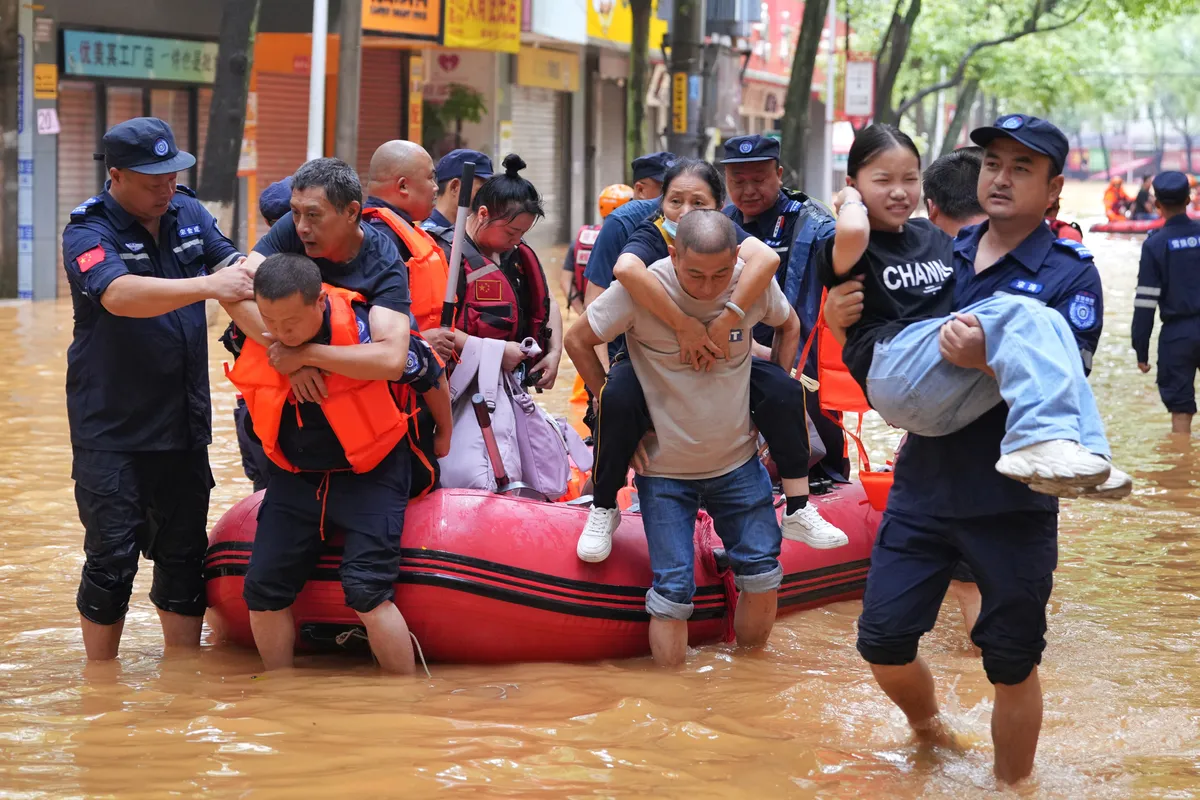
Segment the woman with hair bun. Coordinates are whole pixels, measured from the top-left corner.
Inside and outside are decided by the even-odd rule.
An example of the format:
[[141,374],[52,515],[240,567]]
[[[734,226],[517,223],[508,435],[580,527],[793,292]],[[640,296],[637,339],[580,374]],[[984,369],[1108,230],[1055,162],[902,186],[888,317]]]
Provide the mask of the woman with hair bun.
[[[519,155],[509,154],[503,161],[503,171],[491,176],[474,195],[463,241],[463,264],[459,275],[453,344],[438,349],[444,359],[461,353],[470,337],[508,341],[502,366],[505,371],[515,371],[524,364],[535,386],[543,390],[554,387],[562,351],[562,319],[535,251],[522,240],[537,220],[545,216],[542,199],[534,185],[519,174],[527,165]],[[431,229],[449,260],[454,228]],[[542,350],[539,356],[528,359],[519,344],[526,338],[533,338]]]

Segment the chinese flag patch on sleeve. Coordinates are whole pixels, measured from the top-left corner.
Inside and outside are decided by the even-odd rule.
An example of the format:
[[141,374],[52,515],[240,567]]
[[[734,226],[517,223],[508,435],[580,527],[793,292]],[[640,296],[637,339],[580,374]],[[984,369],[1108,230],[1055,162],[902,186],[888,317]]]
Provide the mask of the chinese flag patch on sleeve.
[[106,255],[102,245],[98,245],[82,254],[76,260],[79,268],[81,272],[86,273],[89,269],[105,260]]

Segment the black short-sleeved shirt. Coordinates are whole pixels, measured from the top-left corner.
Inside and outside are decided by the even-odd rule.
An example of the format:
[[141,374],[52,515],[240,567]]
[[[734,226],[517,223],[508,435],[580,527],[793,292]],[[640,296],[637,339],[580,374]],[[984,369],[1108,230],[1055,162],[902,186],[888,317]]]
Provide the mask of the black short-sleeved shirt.
[[893,337],[910,323],[948,315],[954,310],[954,251],[952,239],[926,219],[910,219],[899,232],[872,231],[866,252],[847,277],[838,277],[833,270],[833,238],[827,240],[817,254],[818,275],[825,287],[833,287],[852,278],[860,278],[864,284],[864,307],[860,321],[848,329],[842,360],[864,391],[876,343]]
[[205,447],[211,442],[211,413],[205,304],[200,301],[151,318],[121,317],[106,310],[101,299],[112,282],[126,275],[166,279],[186,279],[205,275],[239,256],[237,249],[218,228],[215,220],[187,187],[180,185],[160,223],[157,240],[105,190],[73,210],[62,237],[64,263],[74,304],[74,336],[67,352],[66,397],[72,445],[88,449],[128,452],[187,450]]
[[[339,264],[326,259],[315,259],[324,281],[329,284],[361,294],[369,304],[383,307],[406,315],[410,313],[411,300],[406,267],[397,248],[388,237],[372,225],[360,223],[363,234],[362,247],[353,260],[345,264]],[[281,252],[305,254],[304,246],[296,231],[293,216],[290,212],[275,224],[253,249],[266,257]]]
[[[622,253],[629,253],[637,256],[648,266],[662,259],[669,257],[668,245],[661,230],[656,223],[657,217],[653,217],[642,222],[636,227],[626,243]],[[737,239],[739,245],[751,236],[735,223]]]

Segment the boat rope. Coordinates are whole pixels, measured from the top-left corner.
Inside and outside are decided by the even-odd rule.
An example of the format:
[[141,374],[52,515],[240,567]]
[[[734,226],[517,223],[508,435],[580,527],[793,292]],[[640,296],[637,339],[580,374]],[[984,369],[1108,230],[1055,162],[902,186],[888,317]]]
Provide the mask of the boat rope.
[[[356,626],[342,632],[335,639],[336,644],[343,648],[351,638],[360,638],[369,643],[369,639],[364,629]],[[424,656],[422,648],[415,634],[410,631],[408,632],[414,644],[417,655],[428,679],[433,679]]]
[[416,636],[409,630],[409,634],[414,644],[422,666],[426,674],[427,678],[432,679],[432,676],[428,667],[420,644]]

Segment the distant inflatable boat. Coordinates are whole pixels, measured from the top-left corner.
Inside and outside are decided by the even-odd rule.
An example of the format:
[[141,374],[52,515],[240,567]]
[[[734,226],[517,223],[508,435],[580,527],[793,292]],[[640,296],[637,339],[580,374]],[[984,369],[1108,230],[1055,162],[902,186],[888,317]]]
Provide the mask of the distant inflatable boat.
[[[460,663],[491,663],[533,661],[586,661],[643,656],[649,652],[645,595],[652,581],[641,515],[626,512],[615,536],[612,555],[602,564],[587,564],[576,558],[576,541],[588,515],[586,509],[465,490],[442,490],[409,505],[403,537],[403,557],[396,585],[396,602],[429,660]],[[880,514],[869,503],[860,483],[853,483],[812,499],[825,518],[849,534],[849,545],[824,552],[785,539],[780,559],[785,574],[779,596],[779,616],[862,595]],[[210,625],[220,638],[249,648],[254,645],[242,592],[262,493],[241,500],[213,527],[205,566]],[[294,605],[298,650],[311,652],[363,646],[357,615],[346,606],[338,575],[342,534],[332,531],[317,568]],[[696,607],[688,628],[691,645],[731,640],[735,587],[711,519],[702,513],[695,530]]]
[[[1131,234],[1144,234],[1162,227],[1164,223],[1162,218],[1150,220],[1123,220],[1107,221],[1090,226],[1089,232],[1098,233]],[[1194,219],[1200,219],[1200,210],[1189,207],[1188,212],[1189,216]]]

